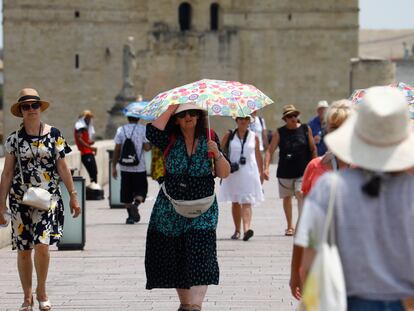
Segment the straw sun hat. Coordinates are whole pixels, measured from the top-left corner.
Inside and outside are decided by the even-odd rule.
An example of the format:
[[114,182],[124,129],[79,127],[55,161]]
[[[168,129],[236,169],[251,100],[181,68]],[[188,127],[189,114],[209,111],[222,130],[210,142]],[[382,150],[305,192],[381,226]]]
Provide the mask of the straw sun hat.
[[11,112],[14,116],[19,117],[23,117],[20,107],[21,104],[25,103],[38,102],[41,104],[40,109],[42,111],[46,110],[49,106],[49,102],[40,99],[40,97],[38,93],[35,89],[29,88],[25,88],[21,90],[20,89],[17,102],[12,105],[10,109]]
[[294,114],[294,115],[298,116],[300,113],[300,111],[296,109],[294,105],[286,105],[283,107],[282,118],[283,120],[286,116]]
[[359,167],[373,171],[384,172],[393,172],[405,170],[414,166],[414,134],[411,130],[410,120],[409,115],[408,104],[403,94],[400,90],[386,86],[387,87],[373,87],[367,90],[355,114],[351,115],[342,125],[339,129],[329,134],[325,138],[325,142],[329,149],[337,156],[345,162],[354,164]]

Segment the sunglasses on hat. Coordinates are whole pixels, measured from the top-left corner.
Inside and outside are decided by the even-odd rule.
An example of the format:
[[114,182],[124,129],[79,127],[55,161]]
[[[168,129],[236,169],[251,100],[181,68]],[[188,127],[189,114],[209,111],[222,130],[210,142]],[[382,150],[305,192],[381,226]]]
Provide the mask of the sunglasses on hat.
[[198,110],[192,109],[190,110],[182,111],[176,114],[177,118],[181,118],[179,119],[185,118],[185,117],[187,113],[191,116],[189,117],[194,117],[198,116]]
[[32,103],[26,103],[20,104],[20,107],[22,111],[27,111],[31,109],[35,110],[39,109],[41,105],[40,102],[34,102]]

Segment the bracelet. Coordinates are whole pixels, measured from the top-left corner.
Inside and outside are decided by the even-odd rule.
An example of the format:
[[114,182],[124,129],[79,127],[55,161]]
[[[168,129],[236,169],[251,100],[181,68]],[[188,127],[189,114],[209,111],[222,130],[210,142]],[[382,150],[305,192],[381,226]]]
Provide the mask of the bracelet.
[[216,159],[215,157],[215,161],[216,161],[220,160],[223,156],[223,154],[221,151],[219,155]]
[[71,195],[77,195],[77,191],[75,190],[71,191],[68,193]]

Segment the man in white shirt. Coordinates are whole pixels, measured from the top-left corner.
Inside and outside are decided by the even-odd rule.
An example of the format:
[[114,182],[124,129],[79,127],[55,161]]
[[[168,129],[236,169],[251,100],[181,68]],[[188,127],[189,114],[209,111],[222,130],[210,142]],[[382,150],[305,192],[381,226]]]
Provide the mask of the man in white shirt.
[[112,175],[116,180],[117,176],[116,164],[122,159],[123,147],[128,138],[134,143],[136,163],[132,162],[131,164],[127,163],[123,165],[121,160],[120,166],[121,176],[121,202],[125,204],[128,213],[128,217],[126,220],[126,224],[133,224],[140,221],[140,216],[138,210],[138,205],[145,201],[148,189],[148,187],[144,151],[147,151],[151,149],[151,145],[146,138],[146,129],[144,125],[139,123],[139,119],[135,117],[127,115],[129,123],[118,128],[114,139],[116,146],[113,154],[112,165]]

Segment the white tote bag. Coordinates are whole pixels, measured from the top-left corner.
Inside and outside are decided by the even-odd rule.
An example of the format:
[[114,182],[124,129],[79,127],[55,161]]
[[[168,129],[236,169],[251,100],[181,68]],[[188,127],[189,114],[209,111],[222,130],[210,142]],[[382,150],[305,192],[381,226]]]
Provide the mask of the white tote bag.
[[[333,178],[331,188],[328,208],[321,243],[311,267],[304,285],[303,296],[303,303],[307,311],[347,311],[347,300],[346,289],[343,270],[338,250],[336,244],[334,222],[334,206],[338,177],[335,172]],[[330,240],[328,243],[328,235]]]

